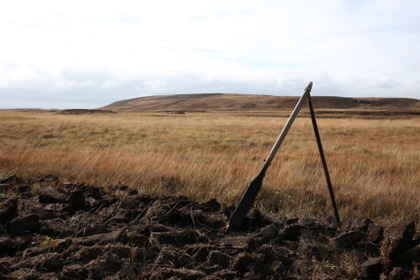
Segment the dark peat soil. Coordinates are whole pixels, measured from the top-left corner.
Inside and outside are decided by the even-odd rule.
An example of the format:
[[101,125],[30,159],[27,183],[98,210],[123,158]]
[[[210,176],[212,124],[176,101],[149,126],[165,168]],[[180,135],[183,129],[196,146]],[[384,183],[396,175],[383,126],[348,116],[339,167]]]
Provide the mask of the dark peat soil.
[[413,221],[400,222],[384,228],[367,218],[355,218],[347,221],[341,229],[335,226],[331,217],[317,218],[275,218],[265,215],[254,209],[249,213],[240,232],[225,234],[225,227],[234,207],[223,205],[214,199],[201,204],[184,197],[168,197],[147,195],[125,186],[112,186],[104,188],[77,183],[63,183],[55,176],[25,180],[12,176],[0,180],[0,279],[197,279],[415,279],[420,279],[419,269],[420,239]]

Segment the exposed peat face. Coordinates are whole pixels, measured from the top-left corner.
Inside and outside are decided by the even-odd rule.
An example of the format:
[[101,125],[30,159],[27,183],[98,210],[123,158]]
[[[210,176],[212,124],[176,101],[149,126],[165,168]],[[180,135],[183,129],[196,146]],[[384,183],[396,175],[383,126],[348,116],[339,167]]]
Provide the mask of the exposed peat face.
[[342,229],[336,228],[331,217],[280,219],[267,216],[254,209],[247,216],[240,232],[229,234],[224,233],[228,219],[235,207],[223,205],[214,199],[201,204],[184,197],[151,196],[125,186],[112,186],[104,188],[77,183],[63,183],[55,176],[26,180],[12,176],[0,180],[0,279],[339,279],[419,279],[420,240],[414,222],[406,222],[383,228],[367,218],[355,218],[348,221]]

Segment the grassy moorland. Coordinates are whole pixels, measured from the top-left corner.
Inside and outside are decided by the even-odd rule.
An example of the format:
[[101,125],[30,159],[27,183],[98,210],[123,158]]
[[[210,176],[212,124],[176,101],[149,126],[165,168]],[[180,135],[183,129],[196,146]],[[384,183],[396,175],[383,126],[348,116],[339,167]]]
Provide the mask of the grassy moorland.
[[[12,174],[27,176],[54,174],[64,180],[75,180],[93,184],[108,185],[121,183],[135,187],[145,192],[185,195],[200,201],[215,197],[224,202],[235,203],[258,170],[286,121],[285,113],[231,112],[192,113],[180,114],[160,112],[68,115],[55,112],[3,110],[0,114],[0,178]],[[342,114],[338,117],[320,118],[318,122],[338,204],[343,217],[367,216],[386,225],[391,220],[410,219],[420,222],[420,151],[419,147],[420,131],[419,117],[405,118],[353,118]],[[309,117],[303,117],[296,120],[267,174],[257,204],[261,209],[287,215],[315,215],[319,213],[332,213],[324,177]]]

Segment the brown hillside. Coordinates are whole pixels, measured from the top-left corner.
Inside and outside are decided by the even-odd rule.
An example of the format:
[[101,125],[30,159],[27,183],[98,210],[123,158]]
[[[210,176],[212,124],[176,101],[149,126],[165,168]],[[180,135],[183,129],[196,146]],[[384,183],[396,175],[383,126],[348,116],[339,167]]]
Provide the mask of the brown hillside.
[[[169,95],[143,97],[115,102],[100,109],[118,111],[163,111],[168,110],[201,111],[199,110],[212,111],[269,111],[283,109],[290,109],[294,107],[299,97],[262,95],[238,94],[230,94],[211,93],[207,94],[191,94]],[[355,98],[333,97],[315,96],[313,99],[314,104],[317,108],[334,109],[367,109],[390,110],[400,110],[405,109],[417,111],[420,110],[420,100],[405,98]]]

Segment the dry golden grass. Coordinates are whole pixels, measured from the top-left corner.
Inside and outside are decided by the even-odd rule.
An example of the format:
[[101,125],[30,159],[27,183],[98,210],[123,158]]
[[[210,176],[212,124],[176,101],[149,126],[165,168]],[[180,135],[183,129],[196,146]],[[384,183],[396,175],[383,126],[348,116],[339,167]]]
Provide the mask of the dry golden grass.
[[[49,112],[0,111],[0,177],[15,173],[22,176],[54,174],[65,180],[75,180],[93,184],[108,185],[120,183],[135,187],[145,192],[184,195],[200,200],[204,200],[215,197],[224,202],[235,203],[258,170],[286,121],[283,117],[242,116],[237,113],[191,113],[183,115],[166,113],[130,113],[83,115],[65,115]],[[321,135],[339,207],[343,217],[358,216],[367,216],[385,224],[395,219],[413,219],[420,222],[420,151],[419,147],[420,131],[420,119],[375,119],[331,118],[318,120]],[[274,211],[282,215],[312,215],[332,213],[323,172],[309,118],[298,118],[292,127],[267,174],[257,201],[258,206],[266,211]]]

